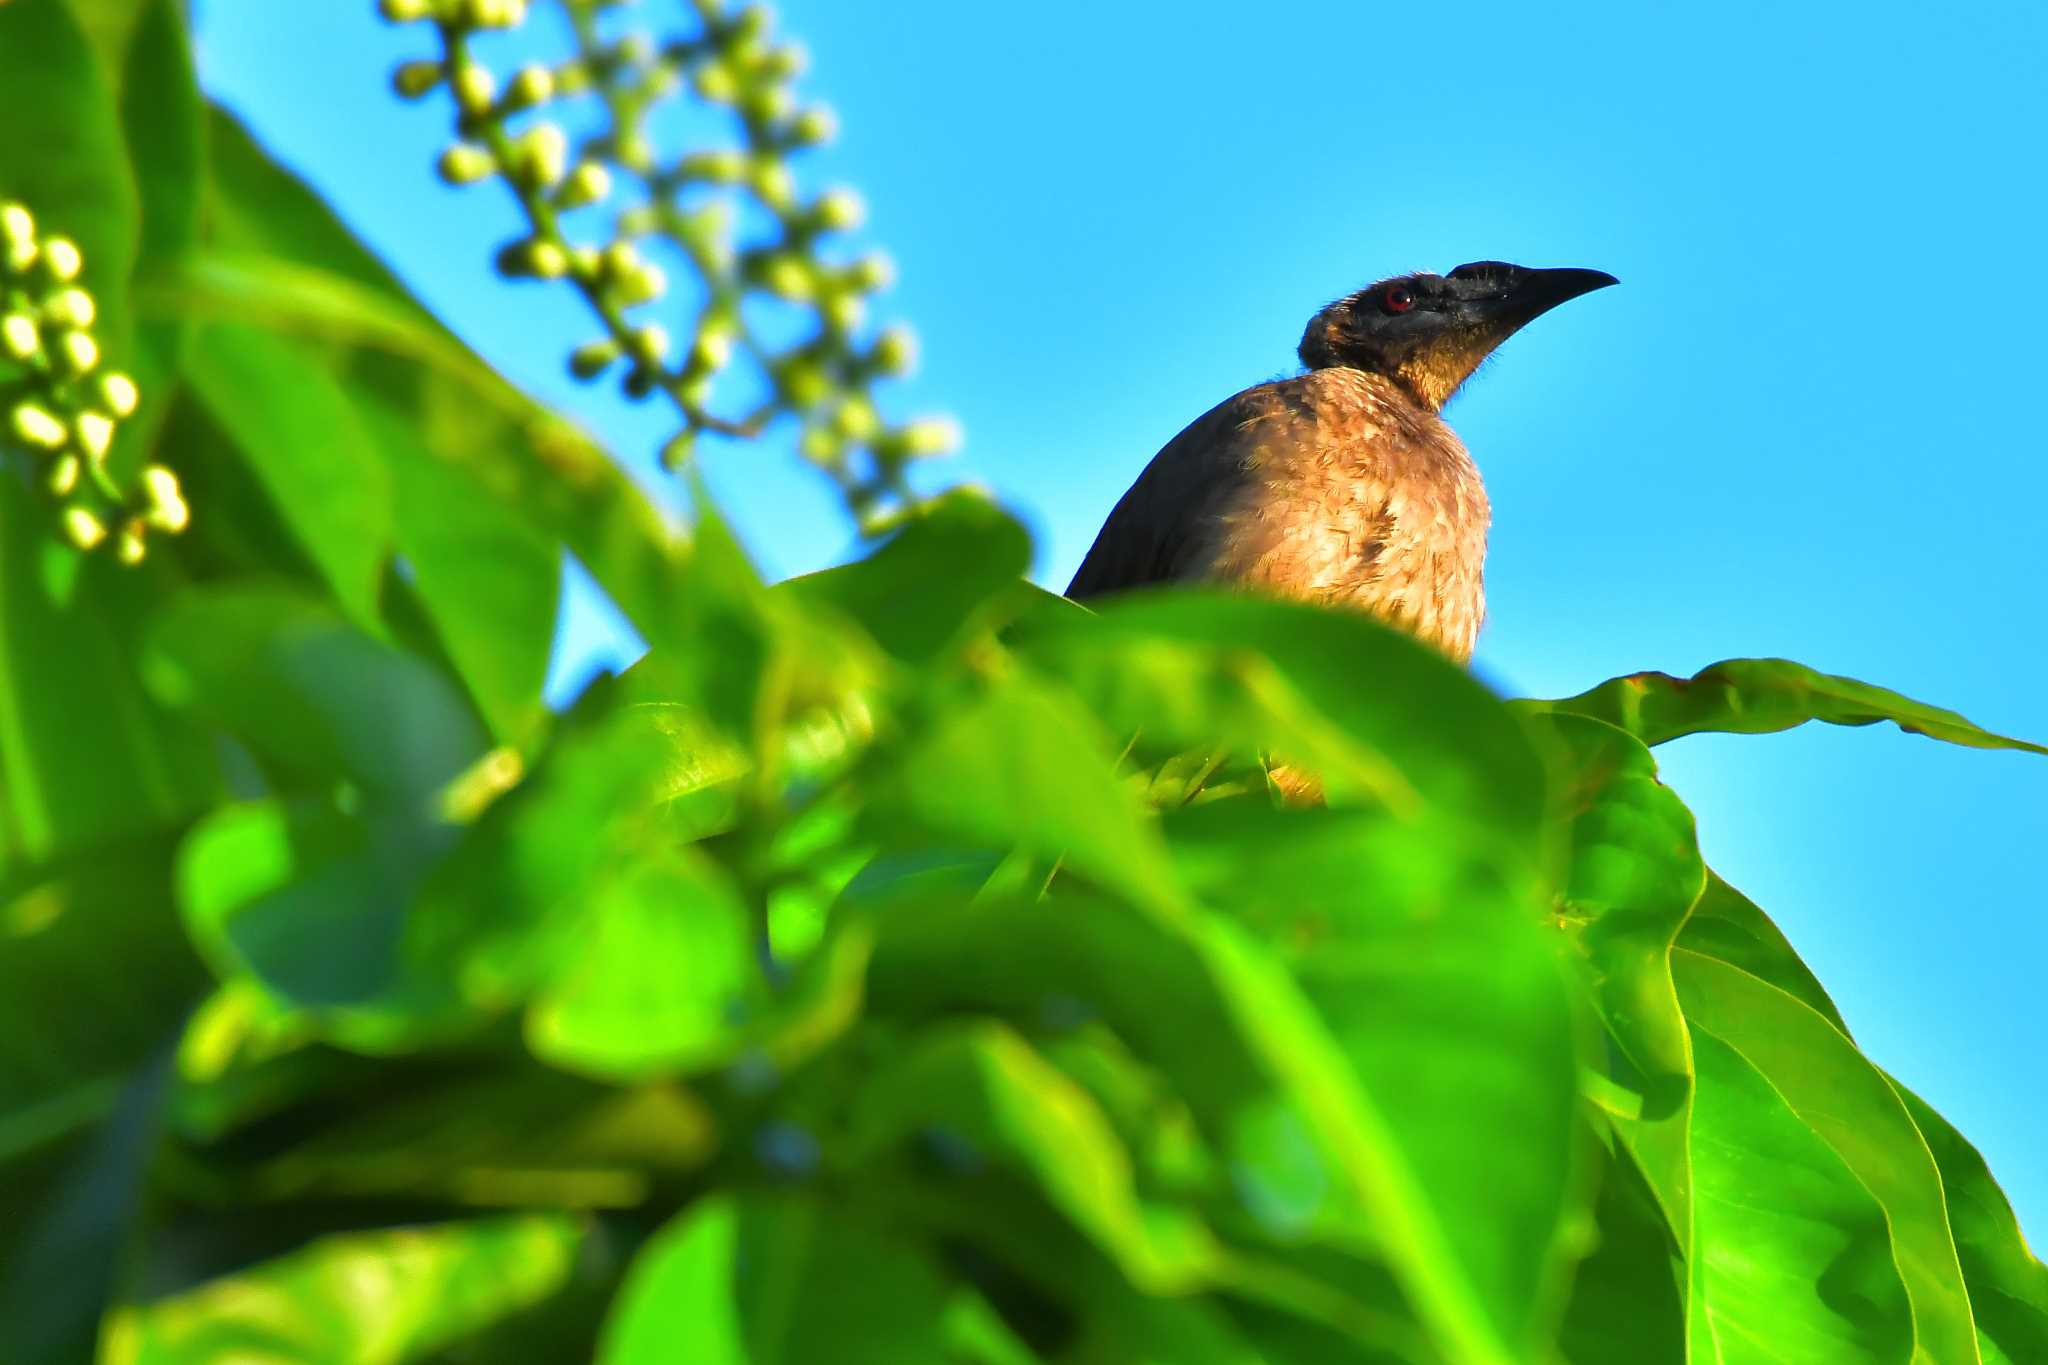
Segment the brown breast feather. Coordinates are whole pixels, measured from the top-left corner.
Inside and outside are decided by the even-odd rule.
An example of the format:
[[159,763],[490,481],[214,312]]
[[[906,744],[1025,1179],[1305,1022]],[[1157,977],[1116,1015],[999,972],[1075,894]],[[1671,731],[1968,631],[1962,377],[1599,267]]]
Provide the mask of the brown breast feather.
[[1075,599],[1165,581],[1206,580],[1238,584],[1288,597],[1367,610],[1413,631],[1461,661],[1469,657],[1483,614],[1482,572],[1489,508],[1480,478],[1461,442],[1442,421],[1385,378],[1358,370],[1330,368],[1244,390],[1197,419],[1160,451],[1111,514],[1067,592]]

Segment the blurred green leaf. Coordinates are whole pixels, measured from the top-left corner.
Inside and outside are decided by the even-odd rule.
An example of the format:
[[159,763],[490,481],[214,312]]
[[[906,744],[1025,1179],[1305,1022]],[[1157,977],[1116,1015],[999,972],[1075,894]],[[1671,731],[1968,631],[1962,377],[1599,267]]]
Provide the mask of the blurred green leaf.
[[624,1080],[688,1068],[725,1056],[736,1046],[738,1026],[763,1007],[761,978],[747,906],[714,866],[686,849],[625,867],[598,890],[581,915],[579,931],[558,956],[554,978],[538,993],[527,1016],[526,1035],[537,1056],[569,1069]]
[[1164,1206],[1148,1207],[1136,1189],[1130,1155],[1091,1096],[1005,1025],[985,1021],[929,1032],[911,1053],[887,1067],[863,1089],[853,1137],[856,1161],[932,1130],[983,1159],[1010,1164],[1039,1187],[1051,1203],[1116,1261],[1135,1286],[1154,1293],[1172,1293],[1196,1286],[1222,1267],[1217,1247],[1197,1220]]
[[212,759],[198,733],[151,702],[135,679],[138,627],[162,582],[152,565],[133,572],[99,557],[87,557],[46,535],[43,514],[18,479],[0,476],[0,793],[0,868],[8,871],[180,822],[212,799],[217,786]]
[[228,434],[353,621],[374,632],[381,629],[380,586],[393,535],[393,497],[388,474],[343,391],[325,370],[278,339],[239,324],[214,324],[195,335],[184,372],[214,418]]
[[1559,1351],[1573,1365],[1604,1365],[1608,1362],[1681,1362],[1687,1360],[1685,1265],[1663,1212],[1625,1147],[1617,1143],[1605,1152],[1598,1200],[1593,1210],[1597,1244],[1575,1271],[1569,1304],[1559,1336]]
[[613,1310],[598,1358],[602,1365],[662,1365],[682,1359],[707,1365],[800,1365],[828,1360],[838,1365],[889,1365],[946,1359],[944,1324],[951,1295],[936,1271],[916,1249],[855,1217],[794,1198],[754,1195],[716,1197],[700,1202],[656,1236],[642,1251]]
[[1686,680],[1653,671],[1613,678],[1571,698],[1516,703],[1533,712],[1570,712],[1606,721],[1653,745],[1698,732],[1765,733],[1785,730],[1812,720],[1847,726],[1862,726],[1890,720],[1903,730],[1960,745],[2048,753],[2048,747],[1983,731],[1960,715],[1915,701],[1889,690],[1780,659],[1736,659],[1714,664]]
[[1184,748],[1232,747],[1271,751],[1321,777],[1334,799],[1368,797],[1404,817],[1438,816],[1500,838],[1500,854],[1524,864],[1545,845],[1546,800],[1543,767],[1514,718],[1471,676],[1414,639],[1361,615],[1219,592],[1131,595],[1105,607],[1099,617],[1046,614],[1021,634],[1023,652],[1066,679],[1115,729]]
[[116,1312],[107,1328],[100,1357],[102,1365],[176,1365],[235,1359],[293,1362],[349,1361],[354,1365],[401,1365],[428,1360],[556,1294],[571,1280],[584,1231],[575,1219],[557,1216],[521,1216],[332,1236],[306,1249],[175,1296]]
[[[1978,1359],[1970,1302],[1949,1228],[1939,1172],[1908,1112],[1885,1078],[1830,1022],[1790,995],[1733,966],[1680,949],[1673,956],[1674,974],[1696,1047],[1703,1033],[1731,1050],[1771,1088],[1776,1101],[1822,1141],[1882,1209],[1893,1261],[1910,1303],[1915,1350],[1932,1360],[1968,1362]],[[1695,1118],[1694,1149],[1739,1130],[1740,1118],[1703,1103]],[[1704,1261],[1713,1264],[1717,1243],[1696,1242]],[[1723,1311],[1717,1298],[1705,1311],[1719,1318]]]
[[918,509],[900,532],[862,560],[786,582],[780,590],[835,608],[860,624],[886,651],[912,665],[928,664],[958,642],[972,624],[985,618],[995,600],[1020,581],[1030,565],[1029,535],[1013,517],[972,490],[956,490]]
[[4,54],[5,72],[0,94],[0,197],[25,203],[37,218],[39,234],[72,238],[83,252],[82,283],[97,303],[96,329],[118,355],[126,346],[127,281],[138,250],[138,204],[111,83],[66,0],[15,0],[0,7],[0,54]]
[[1183,901],[1155,827],[1110,770],[1116,747],[1091,714],[1063,691],[1014,673],[942,711],[871,789],[870,820],[881,839],[931,838],[1001,851],[1021,848],[1161,913],[1173,913]]
[[318,602],[285,588],[236,586],[188,591],[160,616],[144,665],[153,692],[168,705],[186,708],[237,737],[300,781],[347,779],[372,796],[419,808],[484,752],[485,737],[449,680],[426,662],[362,633]]

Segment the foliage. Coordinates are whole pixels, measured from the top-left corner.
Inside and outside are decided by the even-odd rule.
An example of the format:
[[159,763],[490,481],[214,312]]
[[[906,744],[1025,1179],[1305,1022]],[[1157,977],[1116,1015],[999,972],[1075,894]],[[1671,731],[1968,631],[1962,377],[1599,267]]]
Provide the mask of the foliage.
[[[129,566],[51,536],[11,448],[0,487],[0,1202],[0,1357],[26,1361],[1498,1361],[2048,1360],[2048,1279],[1975,1151],[1855,1046],[1827,996],[1762,912],[1713,874],[1647,746],[1686,733],[1891,719],[1954,743],[2015,744],[1895,695],[1777,661],[1735,661],[1689,682],[1641,674],[1557,703],[1505,703],[1432,651],[1366,619],[1211,593],[1154,593],[1089,612],[1025,586],[1026,534],[996,506],[961,492],[924,503],[860,563],[770,587],[708,508],[682,541],[589,441],[509,388],[436,323],[250,135],[197,95],[175,0],[14,0],[0,7],[0,65],[44,49],[90,54],[90,76],[41,87],[45,118],[107,133],[101,153],[29,184],[34,150],[0,140],[0,189],[88,247],[110,350],[145,379],[130,459],[181,471],[191,529]],[[540,702],[564,550],[575,552],[651,643],[647,658],[553,714]],[[1269,751],[1324,778],[1327,805],[1278,804],[1261,776]],[[465,0],[435,20],[453,38],[509,8]],[[841,371],[829,401],[866,401],[865,376]]]

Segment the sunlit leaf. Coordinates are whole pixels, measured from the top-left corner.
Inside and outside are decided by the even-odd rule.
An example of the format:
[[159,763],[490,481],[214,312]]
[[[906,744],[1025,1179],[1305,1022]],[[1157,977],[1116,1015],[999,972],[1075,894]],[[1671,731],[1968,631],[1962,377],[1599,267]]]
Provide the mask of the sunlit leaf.
[[1654,671],[1614,678],[1572,698],[1517,703],[1532,710],[1581,714],[1608,721],[1652,745],[1698,732],[1769,733],[1816,720],[1838,725],[1861,726],[1890,720],[1903,730],[1970,747],[2018,749],[2048,754],[2044,746],[1987,732],[1957,714],[1857,680],[1826,674],[1784,659],[1738,659],[1716,663],[1686,680]]

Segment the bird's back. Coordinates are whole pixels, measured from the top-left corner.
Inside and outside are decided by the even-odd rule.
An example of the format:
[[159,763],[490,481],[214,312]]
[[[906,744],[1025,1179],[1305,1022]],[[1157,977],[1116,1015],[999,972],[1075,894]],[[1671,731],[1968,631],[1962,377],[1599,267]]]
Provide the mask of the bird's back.
[[1469,656],[1483,615],[1483,563],[1489,508],[1479,476],[1461,442],[1440,419],[1381,376],[1339,366],[1244,390],[1198,418],[1162,449],[1112,512],[1068,590],[1069,597],[1084,598],[1152,583],[1201,580],[1236,584],[1286,597],[1367,610],[1408,628],[1461,660]]

